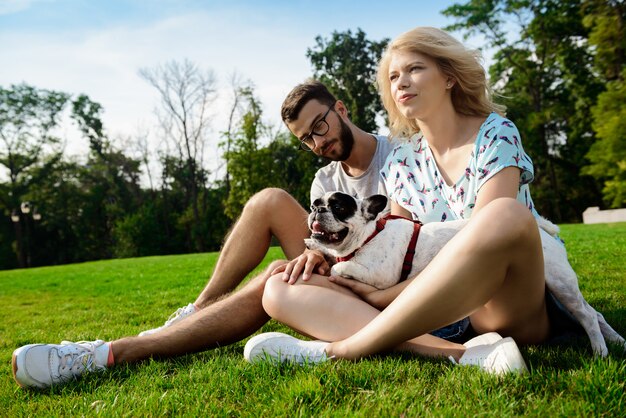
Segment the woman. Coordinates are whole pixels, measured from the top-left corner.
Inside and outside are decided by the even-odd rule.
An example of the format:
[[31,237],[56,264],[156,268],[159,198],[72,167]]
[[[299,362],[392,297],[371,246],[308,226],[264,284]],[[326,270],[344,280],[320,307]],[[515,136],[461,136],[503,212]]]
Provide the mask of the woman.
[[[391,349],[411,350],[424,355],[449,357],[457,363],[478,365],[490,372],[521,371],[526,369],[515,343],[534,344],[544,342],[550,334],[541,244],[527,183],[533,179],[532,163],[523,151],[516,127],[500,115],[504,108],[492,102],[479,57],[445,32],[434,28],[418,27],[400,36],[390,44],[380,63],[378,77],[380,93],[389,115],[391,135],[397,138],[410,138],[392,152],[382,173],[392,202],[392,213],[428,222],[470,218],[467,226],[437,255],[426,269],[416,277],[385,290],[378,290],[352,280],[314,275],[307,281],[318,286],[303,286],[302,280],[294,281],[303,269],[307,280],[312,270],[325,266],[319,254],[307,252],[286,266],[285,271],[270,278],[265,288],[264,307],[271,316],[300,332],[332,343],[299,341],[281,334],[260,335],[249,341],[245,356],[251,360],[262,354],[271,356],[280,352],[283,359],[318,361],[333,358],[354,359]],[[442,340],[427,333],[467,317],[472,329],[481,336],[463,345]],[[499,334],[510,337],[502,340]]]

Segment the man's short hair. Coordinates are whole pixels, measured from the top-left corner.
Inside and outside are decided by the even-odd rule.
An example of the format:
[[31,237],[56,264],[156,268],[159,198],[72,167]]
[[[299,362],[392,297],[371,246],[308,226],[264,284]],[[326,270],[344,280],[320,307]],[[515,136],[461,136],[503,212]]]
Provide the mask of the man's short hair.
[[311,100],[315,100],[330,107],[334,105],[337,100],[330,92],[324,84],[316,80],[309,80],[296,86],[287,96],[282,104],[281,113],[282,120],[286,123],[288,123],[298,119],[299,114],[303,107]]

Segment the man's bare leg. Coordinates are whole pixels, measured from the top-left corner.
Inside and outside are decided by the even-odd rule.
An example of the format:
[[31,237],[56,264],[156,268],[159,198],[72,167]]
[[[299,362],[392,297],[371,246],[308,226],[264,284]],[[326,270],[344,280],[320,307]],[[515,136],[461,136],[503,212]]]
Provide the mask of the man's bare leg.
[[307,213],[298,203],[295,199],[282,189],[269,188],[261,191],[255,195],[246,203],[241,216],[229,234],[223,247],[211,278],[194,303],[197,308],[203,308],[211,303],[221,296],[233,290],[264,258],[270,246],[272,235],[277,238],[286,256],[290,259],[300,255],[305,249],[303,240],[308,237]]
[[238,341],[251,335],[270,319],[262,307],[262,297],[265,284],[272,270],[285,262],[276,260],[259,276],[255,277],[241,289],[226,296],[196,313],[184,319],[177,323],[154,334],[141,337],[126,337],[112,342],[111,347],[114,357],[115,364],[139,361],[144,359],[170,357],[192,353],[227,345]]

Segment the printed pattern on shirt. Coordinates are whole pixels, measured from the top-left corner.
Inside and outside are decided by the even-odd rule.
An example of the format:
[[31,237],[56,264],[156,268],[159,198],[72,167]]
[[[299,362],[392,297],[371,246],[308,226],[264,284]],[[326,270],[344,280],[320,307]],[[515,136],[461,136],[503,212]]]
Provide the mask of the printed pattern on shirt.
[[430,150],[427,139],[419,132],[408,141],[394,148],[389,155],[381,173],[389,197],[410,212],[414,218],[424,223],[469,218],[475,205],[478,192],[485,183],[504,168],[512,166],[519,167],[521,172],[519,189],[517,199],[530,209],[534,216],[539,216],[535,210],[529,191],[528,183],[532,181],[534,174],[532,161],[524,151],[521,142],[519,132],[512,122],[493,112],[486,119],[479,130],[475,144],[464,172],[454,184],[448,185],[440,174],[435,160]]

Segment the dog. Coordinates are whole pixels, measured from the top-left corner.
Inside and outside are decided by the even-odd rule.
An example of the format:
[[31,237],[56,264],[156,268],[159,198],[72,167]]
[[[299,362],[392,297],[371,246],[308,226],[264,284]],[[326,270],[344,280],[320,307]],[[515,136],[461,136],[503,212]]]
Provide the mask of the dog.
[[[307,248],[319,250],[332,261],[337,260],[331,268],[331,275],[352,278],[380,289],[387,288],[397,283],[403,278],[415,276],[424,269],[447,242],[451,239],[467,224],[468,220],[459,220],[421,225],[409,219],[396,217],[378,219],[388,203],[384,195],[374,195],[361,200],[341,192],[329,192],[313,202],[308,220],[311,236],[304,241]],[[577,276],[568,261],[565,249],[556,236],[559,231],[558,227],[544,218],[537,219],[543,249],[547,287],[581,325],[589,337],[594,354],[604,357],[608,354],[607,341],[620,344],[626,349],[626,342],[606,321],[603,316],[587,303],[579,289]],[[414,249],[408,248],[412,240]],[[419,236],[413,232],[419,229]]]

